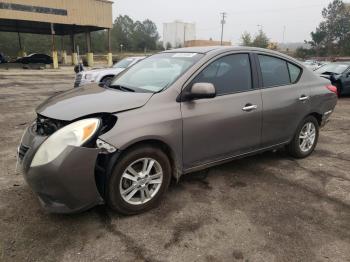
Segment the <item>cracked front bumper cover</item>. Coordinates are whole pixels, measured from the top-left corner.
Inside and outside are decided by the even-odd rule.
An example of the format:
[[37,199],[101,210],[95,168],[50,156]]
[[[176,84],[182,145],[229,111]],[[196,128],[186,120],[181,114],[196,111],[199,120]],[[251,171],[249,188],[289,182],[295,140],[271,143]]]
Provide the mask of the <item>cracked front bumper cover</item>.
[[30,167],[31,162],[37,150],[45,138],[35,135],[30,128],[26,131],[21,144],[29,148],[25,155],[20,162],[26,182],[38,196],[41,203],[44,209],[52,213],[73,213],[82,211],[104,202],[98,191],[95,179],[95,167],[99,149],[95,148],[75,147],[69,146],[54,160],[44,165],[34,167]]

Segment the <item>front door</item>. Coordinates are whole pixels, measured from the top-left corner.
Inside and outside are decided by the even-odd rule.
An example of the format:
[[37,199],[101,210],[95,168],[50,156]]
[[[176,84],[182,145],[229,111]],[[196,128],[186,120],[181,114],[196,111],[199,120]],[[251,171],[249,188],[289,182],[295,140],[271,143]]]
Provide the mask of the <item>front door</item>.
[[237,155],[246,153],[255,150],[260,146],[261,132],[262,103],[260,90],[254,88],[255,84],[252,74],[252,70],[249,54],[231,54],[219,58],[210,64],[193,79],[189,85],[191,86],[195,83],[211,83],[215,86],[217,94],[216,98],[189,101],[181,103],[181,107],[183,122],[183,161],[185,169],[225,159]]

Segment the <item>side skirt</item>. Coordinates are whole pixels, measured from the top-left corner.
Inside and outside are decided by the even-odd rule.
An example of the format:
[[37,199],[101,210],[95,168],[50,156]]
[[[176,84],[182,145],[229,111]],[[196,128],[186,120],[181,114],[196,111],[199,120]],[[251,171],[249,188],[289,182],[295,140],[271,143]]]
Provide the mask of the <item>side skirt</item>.
[[219,165],[230,162],[233,160],[239,159],[258,154],[264,152],[269,151],[280,148],[288,144],[291,141],[285,141],[287,142],[279,143],[279,144],[263,148],[243,154],[231,156],[223,159],[211,162],[206,163],[193,167],[186,169],[183,170],[182,175],[203,170],[214,166]]

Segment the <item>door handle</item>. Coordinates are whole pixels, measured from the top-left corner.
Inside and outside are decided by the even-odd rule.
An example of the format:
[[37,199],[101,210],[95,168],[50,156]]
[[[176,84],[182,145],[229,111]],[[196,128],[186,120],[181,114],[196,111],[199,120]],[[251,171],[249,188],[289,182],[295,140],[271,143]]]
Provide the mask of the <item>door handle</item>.
[[248,105],[244,105],[246,106],[242,108],[243,111],[248,112],[252,111],[257,109],[259,107],[257,105],[247,104]]
[[302,95],[299,99],[299,101],[305,101],[310,99],[310,97],[308,96]]

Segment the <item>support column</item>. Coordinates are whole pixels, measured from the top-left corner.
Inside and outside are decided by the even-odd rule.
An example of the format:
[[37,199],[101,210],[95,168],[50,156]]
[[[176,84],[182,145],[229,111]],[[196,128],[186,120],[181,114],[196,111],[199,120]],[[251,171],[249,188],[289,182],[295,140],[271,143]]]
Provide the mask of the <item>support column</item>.
[[19,57],[23,57],[27,55],[23,47],[22,48],[22,43],[20,33],[18,32],[17,31],[18,35],[19,50],[18,55]]
[[67,53],[65,49],[64,42],[64,35],[62,35],[61,38],[61,61],[62,65],[66,65],[67,63]]
[[109,29],[107,29],[107,37],[108,47],[107,62],[107,63],[110,68],[113,64],[113,58],[111,44],[111,30]]
[[53,69],[57,69],[59,68],[58,65],[58,55],[55,44],[55,33],[53,28],[53,24],[51,24],[51,30],[52,46],[52,57],[53,61],[52,66]]
[[70,37],[71,37],[71,45],[72,51],[71,49],[72,57],[72,65],[78,65],[78,55],[76,51],[76,49],[75,36],[73,32]]
[[93,67],[94,62],[93,57],[93,53],[91,49],[91,34],[88,30],[86,33],[86,39],[87,53],[86,55],[87,63],[89,67]]

